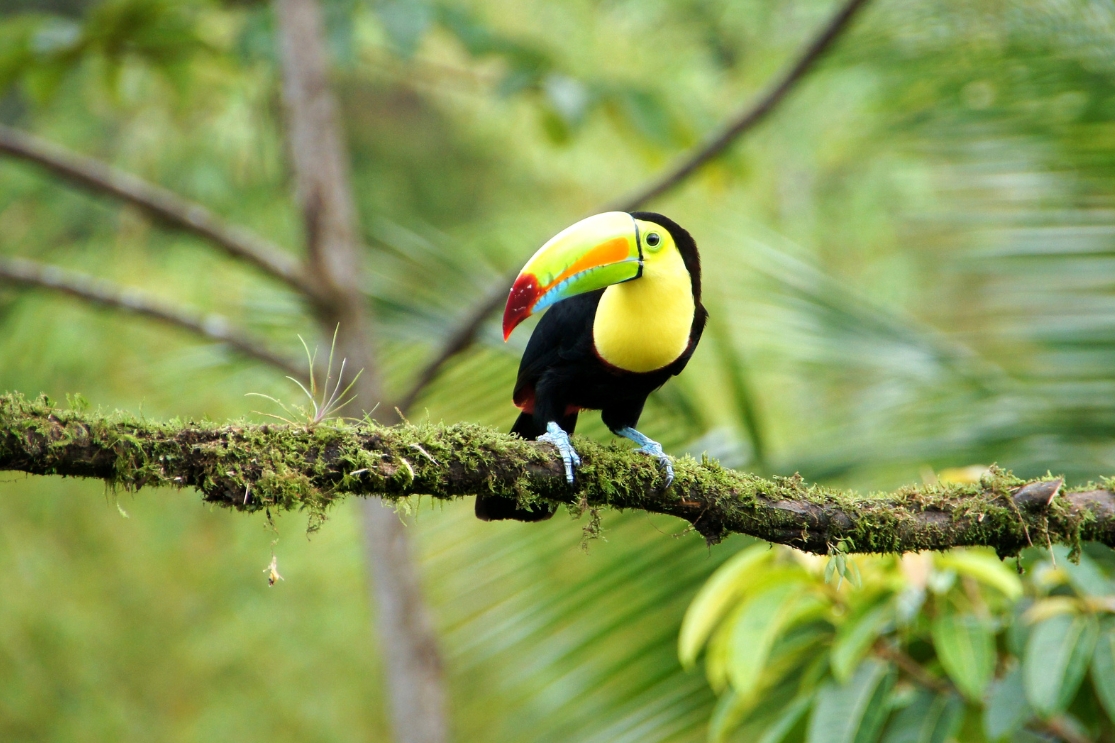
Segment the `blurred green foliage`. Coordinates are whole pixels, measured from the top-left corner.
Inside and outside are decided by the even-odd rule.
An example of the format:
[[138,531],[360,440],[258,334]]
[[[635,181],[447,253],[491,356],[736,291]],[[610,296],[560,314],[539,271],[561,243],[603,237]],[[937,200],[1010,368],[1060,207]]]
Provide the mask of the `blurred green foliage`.
[[[650,400],[643,427],[672,453],[707,452],[728,464],[867,488],[891,487],[931,469],[996,462],[1026,477],[1052,470],[1079,481],[1115,472],[1115,10],[1102,0],[900,3],[876,0],[827,59],[763,127],[657,207],[692,230],[703,252],[711,329],[688,371]],[[763,87],[834,8],[822,0],[384,1],[324,0],[366,249],[366,276],[388,387],[396,393],[475,302],[551,234],[647,178]],[[119,498],[89,484],[14,479],[0,485],[0,740],[367,740],[386,734],[355,511],[347,505],[308,543],[301,523],[264,524],[207,512],[185,494],[149,493]],[[689,741],[751,722],[676,660],[677,627],[694,592],[745,540],[707,549],[668,519],[604,514],[604,536],[581,555],[581,532],[562,518],[540,525],[474,523],[470,503],[420,511],[413,529],[431,603],[446,649],[456,738],[465,741]],[[0,5],[0,119],[167,186],[296,250],[302,235],[285,168],[271,11],[265,2],[201,0],[10,0]],[[994,626],[994,670],[962,577],[945,591],[927,590],[923,611],[898,627],[900,563],[854,558],[826,585],[822,566],[769,557],[819,594],[867,608],[860,624],[839,616],[810,641],[822,660],[811,698],[767,698],[789,735],[807,734],[809,720],[853,708],[856,728],[901,740],[980,739],[986,709],[1006,715],[1061,709],[1091,726],[1109,694],[1098,653],[1073,696],[1011,673],[1028,661],[1005,627],[1040,627],[1041,647],[1082,647],[1078,588],[1044,581],[1073,570],[1029,555],[1022,599],[972,576]],[[224,348],[49,296],[0,285],[0,388],[85,397],[155,417],[251,415],[253,391],[291,401],[296,395],[278,373],[239,361]],[[299,299],[189,237],[166,231],[129,209],[74,191],[27,165],[0,162],[0,252],[66,265],[225,314],[296,357],[314,325]],[[505,346],[494,326],[426,392],[413,416],[509,425],[515,412],[508,397],[526,331]],[[880,660],[860,660],[881,633],[969,698],[906,688]],[[1025,602],[1065,600],[1074,611],[1027,623],[1015,618]],[[268,590],[263,572],[273,548],[286,581]],[[784,679],[768,652],[747,662]],[[938,656],[938,638],[977,649]],[[780,654],[788,635],[760,632]],[[608,435],[587,415],[583,435]]]
[[1034,741],[1068,729],[1079,740],[1110,740],[1115,733],[1115,556],[1108,547],[1092,547],[1074,563],[1060,546],[1049,558],[1032,549],[1026,556],[1023,578],[989,551],[957,550],[950,553],[852,558],[837,550],[827,559],[760,544],[743,549],[716,572],[691,604],[680,631],[679,652],[683,663],[691,667],[706,646],[705,667],[710,684],[722,696],[709,729],[710,740],[828,743],[926,743],[933,741]]

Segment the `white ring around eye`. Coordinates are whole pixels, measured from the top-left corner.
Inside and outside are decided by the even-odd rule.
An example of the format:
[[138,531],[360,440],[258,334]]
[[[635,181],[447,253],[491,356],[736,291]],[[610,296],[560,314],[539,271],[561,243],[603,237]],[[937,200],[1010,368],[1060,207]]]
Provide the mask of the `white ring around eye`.
[[647,249],[651,252],[657,252],[662,247],[663,242],[659,234],[655,232],[651,232],[646,235],[645,242]]

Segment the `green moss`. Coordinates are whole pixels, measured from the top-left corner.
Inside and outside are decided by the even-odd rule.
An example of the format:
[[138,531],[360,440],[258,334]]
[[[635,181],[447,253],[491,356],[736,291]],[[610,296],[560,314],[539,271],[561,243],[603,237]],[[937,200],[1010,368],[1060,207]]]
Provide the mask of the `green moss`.
[[185,421],[149,422],[120,412],[104,413],[74,405],[58,410],[45,398],[30,400],[15,394],[0,396],[0,466],[40,474],[59,474],[101,478],[113,488],[135,490],[144,487],[195,487],[211,503],[242,511],[302,510],[307,513],[311,530],[320,527],[332,505],[343,497],[376,495],[394,501],[424,494],[443,499],[478,494],[517,499],[525,508],[562,502],[589,516],[585,539],[598,537],[602,508],[635,508],[676,515],[688,520],[711,543],[737,531],[823,553],[842,538],[861,551],[889,552],[946,548],[953,545],[986,544],[1013,555],[1030,539],[1067,543],[1077,552],[1082,541],[1094,536],[1115,542],[1115,529],[1094,512],[1057,499],[1042,514],[1020,513],[1011,493],[1025,482],[995,467],[978,484],[906,486],[894,492],[863,495],[805,483],[799,475],[766,478],[725,469],[712,459],[678,458],[674,486],[667,491],[657,462],[624,446],[575,439],[583,460],[574,489],[566,484],[553,449],[472,424],[379,426],[370,422],[353,425],[331,422],[315,426],[259,425],[238,421],[223,425]]

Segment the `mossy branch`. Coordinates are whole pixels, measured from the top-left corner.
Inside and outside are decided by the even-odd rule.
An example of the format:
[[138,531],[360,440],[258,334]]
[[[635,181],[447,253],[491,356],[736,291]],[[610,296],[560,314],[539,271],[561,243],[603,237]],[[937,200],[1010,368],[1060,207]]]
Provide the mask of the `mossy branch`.
[[55,408],[46,397],[33,400],[11,393],[0,397],[0,470],[101,479],[112,486],[132,491],[147,486],[194,487],[210,502],[237,510],[306,510],[317,526],[331,504],[350,494],[398,499],[420,494],[445,499],[479,494],[516,499],[522,504],[565,503],[575,509],[607,506],[673,515],[686,520],[711,543],[737,532],[823,554],[841,541],[853,552],[900,552],[986,544],[1009,556],[1031,543],[1058,542],[1075,546],[1090,539],[1115,547],[1115,494],[1106,488],[1063,489],[1060,478],[1026,482],[994,469],[980,484],[907,486],[895,492],[864,495],[804,483],[799,476],[767,479],[722,468],[715,461],[677,460],[675,485],[666,490],[655,460],[617,444],[605,446],[581,439],[576,440],[583,461],[575,487],[566,485],[560,460],[551,445],[529,442],[475,424],[425,425],[326,424],[310,427],[242,423],[150,422],[120,413],[107,414]]

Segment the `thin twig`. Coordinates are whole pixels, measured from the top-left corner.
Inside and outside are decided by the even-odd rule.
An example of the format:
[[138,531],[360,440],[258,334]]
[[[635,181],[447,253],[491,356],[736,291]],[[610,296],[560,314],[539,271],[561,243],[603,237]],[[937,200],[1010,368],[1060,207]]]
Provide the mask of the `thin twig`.
[[55,291],[93,304],[147,317],[223,343],[241,354],[297,376],[302,376],[305,371],[292,361],[267,348],[261,341],[236,328],[223,316],[168,303],[143,291],[118,285],[113,282],[55,266],[20,258],[0,258],[0,281]]
[[1068,743],[1092,743],[1091,739],[1081,734],[1071,726],[1064,717],[1059,716],[1044,720],[1034,720],[1026,726],[1051,735]]
[[111,196],[129,203],[168,225],[199,236],[215,244],[231,256],[245,261],[289,285],[300,293],[312,298],[318,293],[299,260],[275,244],[243,227],[226,223],[205,207],[182,197],[169,190],[117,169],[95,159],[76,153],[20,130],[0,125],[0,153],[32,163],[94,193]]
[[921,686],[937,693],[954,693],[955,689],[950,683],[935,676],[902,650],[891,646],[883,642],[878,642],[874,648],[874,654],[893,663],[916,683]]
[[[793,65],[760,98],[746,106],[719,129],[663,173],[625,197],[602,207],[596,211],[632,211],[675,188],[692,174],[724,152],[727,148],[768,116],[813,67],[845,29],[867,0],[849,0],[803,50]],[[401,399],[399,406],[405,412],[435,379],[443,366],[451,359],[471,346],[489,316],[506,302],[507,288],[514,281],[516,273],[499,280],[495,290],[471,310],[457,329],[447,337],[439,352],[420,371],[414,382]]]

